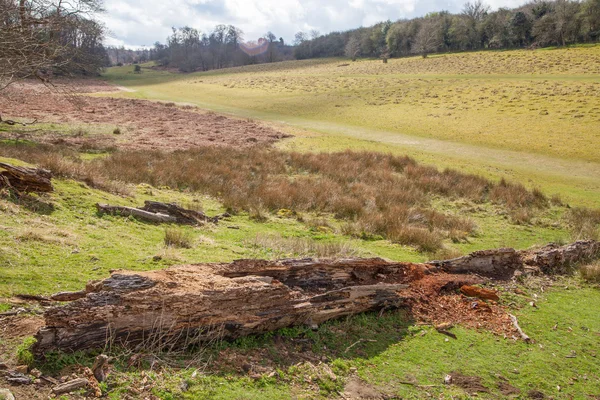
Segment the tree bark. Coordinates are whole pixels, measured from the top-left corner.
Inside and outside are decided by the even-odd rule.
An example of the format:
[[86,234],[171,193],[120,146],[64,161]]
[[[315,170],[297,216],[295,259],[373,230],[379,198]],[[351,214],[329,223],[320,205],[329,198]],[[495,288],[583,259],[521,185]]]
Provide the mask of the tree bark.
[[38,168],[18,167],[5,163],[0,162],[0,188],[3,187],[13,188],[19,192],[52,192],[53,188],[51,181],[52,175],[50,171]]

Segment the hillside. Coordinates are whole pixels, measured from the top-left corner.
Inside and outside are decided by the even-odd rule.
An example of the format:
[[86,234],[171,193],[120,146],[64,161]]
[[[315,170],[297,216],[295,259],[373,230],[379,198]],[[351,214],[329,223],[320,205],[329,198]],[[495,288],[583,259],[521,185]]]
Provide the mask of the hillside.
[[[58,303],[47,299],[52,293],[84,290],[88,281],[107,279],[115,270],[154,271],[169,277],[171,266],[250,259],[379,257],[404,263],[451,259],[474,251],[505,247],[520,249],[600,237],[600,46],[580,46],[571,48],[449,54],[437,56],[351,62],[343,59],[284,62],[189,74],[171,73],[145,63],[139,75],[129,66],[110,68],[101,80],[58,81],[53,91],[36,82],[15,83],[0,100],[3,120],[16,120],[15,124],[0,123],[0,162],[52,170],[53,193],[19,193],[0,180],[0,365],[28,364],[52,379],[84,374],[99,352],[51,352],[42,360],[32,360],[31,337],[45,323],[41,313]],[[229,341],[220,339],[171,352],[156,343],[132,351],[108,341],[104,352],[111,356],[111,375],[98,389],[110,398],[194,399],[367,398],[579,398],[600,393],[600,370],[597,365],[598,310],[597,262],[579,272],[580,265],[570,265],[567,276],[520,272],[508,280],[492,280],[484,285],[500,297],[490,303],[496,316],[514,314],[534,343],[521,341],[512,325],[498,330],[487,302],[460,293],[459,287],[440,288],[440,296],[412,308],[389,309],[347,317],[315,326],[297,326]],[[138,217],[103,213],[96,203],[139,208],[147,201],[173,203],[216,219],[195,226],[149,222]],[[51,380],[10,388],[18,398],[48,398]],[[433,318],[452,314],[462,310],[456,327]],[[69,398],[84,398],[84,390],[72,393]],[[444,384],[445,375],[453,376],[453,384]]]

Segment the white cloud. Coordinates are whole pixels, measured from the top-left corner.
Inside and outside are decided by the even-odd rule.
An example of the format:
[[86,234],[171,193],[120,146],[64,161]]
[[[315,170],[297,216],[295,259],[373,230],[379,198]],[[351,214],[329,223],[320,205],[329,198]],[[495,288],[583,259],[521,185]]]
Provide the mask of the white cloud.
[[[172,0],[168,1],[152,0],[105,0],[106,13],[101,18],[112,34],[106,42],[110,45],[124,45],[129,47],[150,46],[157,41],[164,42],[172,27],[191,26],[208,33],[216,24],[232,24],[243,30],[247,40],[256,40],[269,30],[289,42],[297,31],[306,31],[314,29],[324,33],[366,26],[388,19],[393,21],[399,19],[423,15],[432,11],[447,10],[455,12],[461,9],[465,0],[288,0]],[[513,7],[521,4],[523,0],[488,0],[488,4],[495,8],[502,7]]]

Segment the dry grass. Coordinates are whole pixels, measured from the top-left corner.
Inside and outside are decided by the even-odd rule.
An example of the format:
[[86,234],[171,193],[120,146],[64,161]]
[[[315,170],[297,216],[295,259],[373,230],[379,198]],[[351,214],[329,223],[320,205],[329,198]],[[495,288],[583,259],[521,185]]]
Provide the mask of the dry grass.
[[593,283],[600,283],[600,261],[592,264],[586,265],[581,267],[579,271],[580,271],[581,276],[585,281]]
[[412,159],[372,152],[306,153],[292,153],[262,148],[244,149],[209,147],[172,153],[140,151],[119,152],[86,162],[82,161],[69,151],[54,148],[25,146],[3,146],[3,154],[35,163],[51,170],[58,175],[82,180],[91,186],[119,193],[126,193],[128,188],[123,182],[137,184],[146,183],[156,187],[167,186],[174,188],[197,191],[218,198],[231,212],[248,211],[255,220],[266,220],[269,214],[284,209],[294,212],[328,213],[345,222],[344,233],[357,237],[380,236],[397,243],[415,246],[422,251],[435,252],[446,238],[458,241],[475,232],[476,226],[471,220],[462,216],[448,214],[434,209],[431,204],[432,197],[463,198],[475,202],[489,201],[502,206],[514,213],[530,216],[538,209],[547,207],[549,202],[541,192],[527,190],[524,186],[503,181],[497,184],[477,176],[420,165]]
[[346,242],[318,242],[308,238],[288,237],[283,237],[280,235],[273,235],[257,234],[253,240],[247,241],[247,244],[256,250],[257,256],[264,256],[265,252],[269,253],[272,258],[276,259],[290,257],[307,257],[330,258],[340,258],[356,256],[356,251]]
[[567,221],[569,225],[572,237],[575,240],[585,240],[587,239],[600,240],[600,210],[593,210],[585,208],[572,208],[567,215]]
[[184,248],[191,248],[193,239],[190,232],[179,228],[171,227],[165,229],[164,242],[167,247]]

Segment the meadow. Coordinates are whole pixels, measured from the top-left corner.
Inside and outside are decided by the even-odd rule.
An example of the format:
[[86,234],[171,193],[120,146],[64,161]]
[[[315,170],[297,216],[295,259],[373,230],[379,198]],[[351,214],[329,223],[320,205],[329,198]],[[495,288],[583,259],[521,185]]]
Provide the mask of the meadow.
[[[97,102],[78,120],[75,107],[61,123],[58,107],[38,126],[17,128],[1,126],[0,162],[48,168],[54,172],[54,193],[17,196],[9,190],[0,191],[0,313],[25,306],[27,311],[0,328],[0,360],[22,362],[33,327],[40,325],[39,306],[20,301],[17,295],[42,295],[83,288],[88,280],[106,278],[113,269],[150,270],[197,262],[228,262],[239,258],[372,257],[418,262],[459,256],[477,250],[504,247],[523,249],[548,243],[600,237],[600,46],[579,46],[571,48],[449,54],[382,61],[333,59],[286,62],[187,74],[165,71],[146,63],[138,75],[131,66],[109,68],[103,78],[123,89],[85,95],[154,100],[163,104],[144,104],[145,114],[130,122],[117,106],[126,105],[129,114],[139,105],[128,100]],[[599,267],[596,262],[567,277],[526,277],[496,285],[502,306],[519,318],[521,326],[536,341],[530,344],[482,330],[454,327],[455,340],[401,310],[355,316],[312,327],[288,328],[269,334],[213,343],[185,354],[115,351],[113,375],[101,388],[111,398],[205,399],[372,398],[583,398],[600,394],[600,373],[597,362],[599,292],[597,285]],[[195,227],[148,223],[134,218],[99,214],[96,203],[138,207],[148,200],[176,203],[212,216],[228,214],[218,222]],[[93,364],[94,353],[57,353],[34,365],[48,374]],[[444,375],[457,372],[476,377],[478,386],[469,388],[444,384]],[[258,145],[246,146],[262,123],[284,134]],[[202,136],[201,147],[188,150],[175,131]],[[209,140],[235,126],[238,141]],[[201,131],[196,124],[204,118],[216,122]],[[141,120],[152,126],[152,137],[145,135]],[[41,395],[24,391],[22,397]],[[39,101],[35,112],[44,113]]]
[[551,193],[560,193],[571,203],[600,206],[600,107],[600,46],[581,46],[572,48],[448,54],[424,58],[416,57],[389,60],[385,65],[379,60],[361,60],[353,63],[343,59],[296,61],[190,74],[181,74],[145,68],[142,74],[133,74],[131,67],[111,68],[106,75],[107,80],[130,89],[118,96],[180,102],[239,116],[266,120],[296,135],[295,139],[280,144],[285,149],[332,151],[348,148],[383,151],[408,155],[431,164],[481,174],[494,179],[506,176]]

